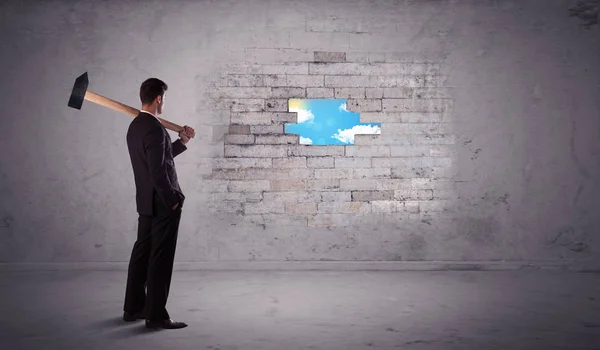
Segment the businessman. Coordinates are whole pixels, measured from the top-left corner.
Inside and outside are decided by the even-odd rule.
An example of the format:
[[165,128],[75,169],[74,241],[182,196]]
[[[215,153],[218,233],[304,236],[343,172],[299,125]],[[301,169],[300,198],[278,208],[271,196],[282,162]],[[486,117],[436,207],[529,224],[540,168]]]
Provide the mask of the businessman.
[[[136,189],[136,205],[139,216],[137,238],[133,247],[129,264],[124,306],[123,320],[128,322],[144,319],[147,328],[179,329],[188,326],[183,322],[173,321],[167,311],[166,306],[171,280],[181,213],[185,197],[179,185],[173,158],[187,150],[186,143],[196,135],[194,129],[186,125],[175,142],[171,142],[169,134],[157,117],[162,114],[168,85],[156,78],[149,78],[140,85],[140,96],[142,107],[140,112],[132,121],[127,132],[127,143],[133,170]],[[146,286],[147,296],[144,290]]]

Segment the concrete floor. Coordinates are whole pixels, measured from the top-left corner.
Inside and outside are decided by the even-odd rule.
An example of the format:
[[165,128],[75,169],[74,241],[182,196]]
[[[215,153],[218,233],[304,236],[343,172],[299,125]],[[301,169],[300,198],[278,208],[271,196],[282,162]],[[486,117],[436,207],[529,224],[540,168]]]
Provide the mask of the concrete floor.
[[304,349],[541,349],[600,349],[600,274],[547,271],[445,272],[375,271],[242,271],[175,271],[168,308],[173,318],[189,323],[189,327],[178,330],[145,331],[142,321],[127,325],[121,320],[126,271],[2,271],[0,282],[1,303],[0,336],[2,349],[213,349],[266,349],[281,350]]

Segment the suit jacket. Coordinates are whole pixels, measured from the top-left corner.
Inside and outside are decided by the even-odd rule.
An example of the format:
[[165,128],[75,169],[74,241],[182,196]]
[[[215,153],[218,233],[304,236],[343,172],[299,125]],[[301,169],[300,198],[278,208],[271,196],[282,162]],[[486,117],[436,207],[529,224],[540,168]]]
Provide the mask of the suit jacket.
[[170,211],[177,202],[182,208],[185,197],[179,185],[174,162],[174,158],[188,148],[179,139],[172,143],[168,132],[158,119],[151,114],[140,112],[131,122],[127,132],[127,143],[133,170],[136,189],[136,200],[137,212],[142,215],[156,215],[153,205],[157,200]]

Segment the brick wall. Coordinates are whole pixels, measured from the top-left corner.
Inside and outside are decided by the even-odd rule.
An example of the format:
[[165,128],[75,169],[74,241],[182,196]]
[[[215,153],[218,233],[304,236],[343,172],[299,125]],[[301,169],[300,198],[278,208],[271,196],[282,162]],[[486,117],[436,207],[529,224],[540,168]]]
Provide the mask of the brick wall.
[[[440,72],[441,62],[407,55],[369,53],[361,55],[343,52],[314,51],[310,57],[305,50],[291,62],[285,62],[291,55],[289,50],[254,49],[245,64],[222,64],[219,76],[207,91],[213,112],[228,116],[230,122],[222,140],[224,151],[222,156],[213,159],[212,173],[204,176],[212,193],[212,213],[231,213],[248,218],[269,215],[273,224],[292,221],[298,225],[312,227],[359,227],[366,222],[365,217],[375,214],[393,219],[401,216],[413,222],[418,222],[448,209],[453,196],[454,182],[450,176],[452,165],[452,146],[455,142],[451,126],[452,100]],[[381,135],[356,135],[355,145],[325,146],[300,145],[298,135],[284,134],[284,123],[296,123],[296,113],[287,111],[290,98],[347,98],[347,110],[360,113],[360,122],[381,122]]]

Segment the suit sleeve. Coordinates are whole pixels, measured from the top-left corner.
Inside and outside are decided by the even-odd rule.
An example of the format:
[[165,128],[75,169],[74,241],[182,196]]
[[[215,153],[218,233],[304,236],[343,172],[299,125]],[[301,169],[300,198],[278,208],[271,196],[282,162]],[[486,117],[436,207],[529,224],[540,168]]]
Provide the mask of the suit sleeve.
[[178,139],[172,143],[172,151],[173,157],[175,157],[185,151],[187,148],[181,141],[181,139]]
[[149,167],[150,179],[155,189],[168,208],[171,208],[180,201],[180,198],[176,191],[172,185],[168,176],[165,161],[165,138],[160,128],[155,128],[147,133],[144,138],[144,147]]

